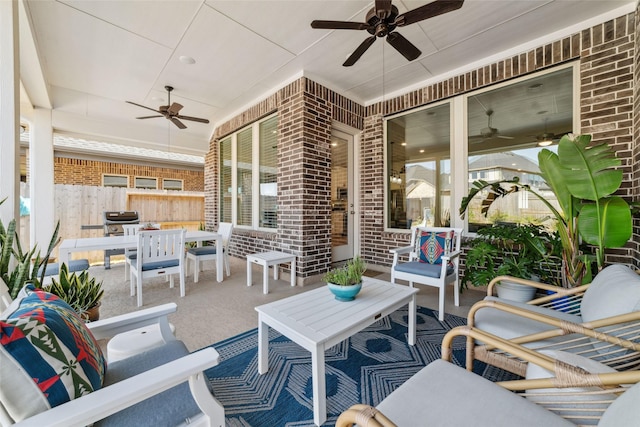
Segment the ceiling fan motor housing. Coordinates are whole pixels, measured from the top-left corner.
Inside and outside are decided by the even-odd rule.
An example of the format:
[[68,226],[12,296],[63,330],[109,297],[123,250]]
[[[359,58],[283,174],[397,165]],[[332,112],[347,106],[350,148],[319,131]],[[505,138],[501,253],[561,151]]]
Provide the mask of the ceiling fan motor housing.
[[366,20],[370,27],[366,29],[370,34],[375,35],[378,37],[385,37],[389,33],[393,31],[396,27],[394,22],[399,13],[399,12],[396,6],[392,5],[390,14],[385,18],[380,18],[376,13],[375,7],[370,10],[369,11],[366,16]]

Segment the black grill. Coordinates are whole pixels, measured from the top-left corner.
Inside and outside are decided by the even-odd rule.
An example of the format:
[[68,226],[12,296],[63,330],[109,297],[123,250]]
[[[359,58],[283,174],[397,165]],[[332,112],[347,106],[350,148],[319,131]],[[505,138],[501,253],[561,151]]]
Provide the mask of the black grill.
[[[139,216],[137,211],[104,211],[103,215],[105,236],[119,236],[124,234],[122,224],[140,224]],[[111,250],[105,250],[104,257],[105,270],[110,268],[110,257],[113,255],[117,255],[124,254],[124,249],[115,249]]]

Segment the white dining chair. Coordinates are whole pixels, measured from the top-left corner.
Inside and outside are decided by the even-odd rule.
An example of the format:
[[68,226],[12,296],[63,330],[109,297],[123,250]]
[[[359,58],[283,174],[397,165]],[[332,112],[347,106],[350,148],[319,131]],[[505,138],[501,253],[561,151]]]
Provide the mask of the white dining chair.
[[[136,249],[125,249],[125,281],[129,280],[130,272],[131,259],[135,257]],[[124,224],[122,225],[124,236],[135,236],[137,233],[143,226],[142,224]],[[160,224],[157,223],[153,224],[153,228],[160,229]]]
[[137,250],[136,257],[131,259],[130,280],[131,296],[137,295],[137,304],[139,308],[142,304],[142,283],[144,279],[168,275],[171,289],[174,287],[174,274],[178,274],[180,282],[180,296],[185,297],[185,275],[184,262],[185,229],[172,229],[167,230],[139,231],[137,235]]
[[[215,260],[217,256],[216,245],[213,246],[205,246],[187,249],[186,253],[187,261],[190,260],[194,262],[194,283],[197,283],[199,279],[199,272],[201,269],[200,261]],[[223,251],[224,263],[227,276],[230,276],[230,268],[228,251],[228,247],[231,237],[233,228],[231,223],[221,222],[218,227],[218,233],[222,236],[223,242]],[[187,271],[188,269],[188,262],[187,264]]]

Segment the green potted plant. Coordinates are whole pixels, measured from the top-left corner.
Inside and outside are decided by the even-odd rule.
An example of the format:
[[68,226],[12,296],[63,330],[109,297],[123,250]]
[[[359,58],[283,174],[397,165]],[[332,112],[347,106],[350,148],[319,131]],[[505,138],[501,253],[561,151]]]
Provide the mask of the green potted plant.
[[495,182],[475,181],[467,196],[463,199],[460,209],[460,214],[463,218],[472,198],[486,191],[486,197],[483,203],[482,213],[486,215],[493,202],[499,198],[520,191],[528,191],[543,202],[549,209],[554,217],[557,229],[562,245],[562,272],[563,286],[571,287],[590,282],[591,276],[589,259],[580,246],[581,240],[595,247],[595,258],[599,271],[604,265],[604,249],[624,246],[631,236],[632,228],[631,206],[622,198],[613,194],[621,187],[622,179],[621,161],[606,143],[591,145],[591,135],[576,135],[569,134],[562,137],[559,142],[557,154],[547,149],[540,150],[538,157],[541,174],[555,195],[558,202],[558,207],[554,206],[549,200],[515,178],[511,180],[503,180]]
[[[560,255],[561,249],[558,235],[547,231],[542,225],[530,224],[517,224],[499,223],[489,227],[482,228],[478,232],[478,237],[470,240],[465,244],[468,248],[466,252],[465,267],[462,283],[463,288],[469,283],[475,286],[484,286],[497,276],[506,275],[527,279],[540,280],[546,283],[554,283],[556,279],[554,273],[558,268],[561,261]],[[499,296],[503,297],[508,290],[521,295],[520,299],[525,302],[533,297],[534,288],[516,284],[502,282],[498,287]],[[506,299],[515,299],[512,295]]]
[[[41,283],[44,277],[44,268],[42,268],[41,276],[37,277],[42,265],[46,265],[49,261],[50,255],[58,241],[59,221],[57,224],[49,244],[47,252],[44,257],[40,258],[40,252],[37,247],[25,252],[22,248],[17,229],[17,222],[13,218],[9,223],[6,228],[0,219],[0,276],[6,284],[13,299],[17,297],[19,291],[28,283],[32,283],[37,286]],[[7,199],[5,198],[0,203],[1,204]]]
[[104,291],[102,287],[102,281],[97,282],[95,278],[90,276],[87,270],[80,272],[79,274],[75,272],[69,273],[67,265],[64,262],[61,266],[58,280],[52,277],[52,283],[48,285],[42,286],[42,289],[57,296],[66,302],[84,319],[88,321],[94,321],[99,319],[99,307]]
[[350,260],[342,267],[331,270],[325,274],[324,278],[329,288],[334,294],[336,299],[340,301],[352,301],[360,290],[362,283],[362,277],[367,267],[365,262],[358,256]]

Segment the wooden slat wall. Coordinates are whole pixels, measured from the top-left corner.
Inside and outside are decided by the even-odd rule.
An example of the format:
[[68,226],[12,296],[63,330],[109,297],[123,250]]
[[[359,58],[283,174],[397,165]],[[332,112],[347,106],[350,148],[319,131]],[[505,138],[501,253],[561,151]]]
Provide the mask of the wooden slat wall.
[[[56,220],[60,220],[60,239],[104,236],[104,229],[86,230],[81,230],[81,225],[103,225],[103,211],[114,211],[137,210],[140,215],[141,222],[156,222],[161,223],[162,228],[184,228],[197,231],[200,223],[204,223],[204,192],[170,192],[162,190],[147,190],[110,187],[55,184],[55,208],[53,213]],[[91,263],[103,263],[103,251],[93,251],[89,253],[74,253],[73,258],[88,258]],[[57,257],[57,249],[52,256]],[[118,259],[114,257],[112,261]]]

